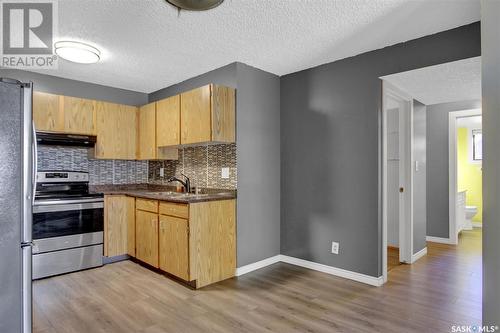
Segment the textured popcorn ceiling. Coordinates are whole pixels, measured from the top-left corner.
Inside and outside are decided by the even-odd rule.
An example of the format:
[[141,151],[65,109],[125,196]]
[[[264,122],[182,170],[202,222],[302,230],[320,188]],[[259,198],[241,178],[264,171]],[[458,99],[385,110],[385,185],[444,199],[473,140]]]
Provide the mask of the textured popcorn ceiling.
[[59,40],[80,40],[96,45],[104,52],[101,63],[90,65],[72,64],[61,59],[58,71],[46,70],[41,72],[58,76],[144,92],[151,92],[233,62],[238,61],[279,75],[283,75],[318,65],[478,21],[480,17],[480,0],[252,0],[227,0],[214,10],[206,12],[181,12],[179,16],[175,9],[162,0],[59,0]]
[[477,57],[428,67],[420,69],[394,74],[382,78],[411,95],[414,98],[427,105],[450,102],[481,99],[481,57]]

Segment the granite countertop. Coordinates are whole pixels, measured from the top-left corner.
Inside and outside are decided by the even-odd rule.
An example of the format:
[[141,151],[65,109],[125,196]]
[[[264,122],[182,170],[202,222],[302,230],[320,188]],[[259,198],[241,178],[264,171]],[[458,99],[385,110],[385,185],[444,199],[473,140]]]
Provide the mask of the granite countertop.
[[225,200],[236,199],[236,191],[232,190],[206,189],[202,189],[200,194],[191,194],[175,192],[175,187],[170,186],[146,184],[128,184],[126,185],[99,185],[91,186],[90,191],[94,193],[102,193],[106,195],[126,195],[141,198],[180,203],[194,203],[210,201]]

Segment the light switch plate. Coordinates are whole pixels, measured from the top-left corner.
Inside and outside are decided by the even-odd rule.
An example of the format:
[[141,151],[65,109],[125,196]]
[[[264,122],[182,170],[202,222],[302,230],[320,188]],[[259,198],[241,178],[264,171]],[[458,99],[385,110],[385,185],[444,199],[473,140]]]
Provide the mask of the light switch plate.
[[160,168],[160,177],[164,177],[164,168],[162,168],[164,167]]
[[339,243],[337,242],[332,242],[331,253],[336,254],[340,253],[339,252]]
[[225,179],[229,179],[230,175],[230,171],[228,167],[223,167],[221,170],[221,178]]

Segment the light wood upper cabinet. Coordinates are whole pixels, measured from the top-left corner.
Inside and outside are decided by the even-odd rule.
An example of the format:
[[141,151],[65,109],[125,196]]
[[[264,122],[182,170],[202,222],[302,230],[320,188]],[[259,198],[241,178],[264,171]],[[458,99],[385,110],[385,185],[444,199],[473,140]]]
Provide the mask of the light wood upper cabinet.
[[33,120],[34,120],[36,129],[40,131],[59,132],[63,130],[64,122],[62,109],[63,101],[62,102],[63,96],[62,96],[34,91],[33,94]]
[[188,144],[210,142],[235,142],[235,89],[214,84],[210,84],[181,94],[181,144]]
[[139,117],[138,121],[139,125],[139,129],[138,142],[139,142],[138,157],[139,160],[151,160],[157,158],[156,153],[156,103],[153,102],[139,108]]
[[158,214],[140,210],[136,210],[136,258],[152,266],[157,268],[159,267],[158,258]]
[[105,211],[104,234],[104,255],[109,257],[127,254],[135,256],[135,199],[133,198],[121,195],[109,195],[105,197]]
[[159,236],[159,251],[160,255],[159,260],[159,268],[186,281],[190,281],[189,270],[189,232],[188,221],[185,219],[174,217],[160,215],[159,222],[159,227],[160,231]]
[[96,135],[96,101],[92,100],[73,97],[65,96],[63,97],[64,123],[64,127],[63,131],[67,133],[79,134]]
[[156,102],[156,132],[157,146],[159,147],[180,145],[180,95],[176,95]]
[[210,84],[181,94],[181,144],[187,144],[198,143],[211,141],[211,89]]
[[37,130],[55,132],[92,135],[97,135],[97,142],[92,154],[96,159],[152,160],[159,159],[179,159],[177,146],[213,142],[228,143],[235,142],[235,89],[223,86],[210,84],[205,86],[137,108],[137,107],[73,97],[34,92],[33,101],[33,117]]
[[97,124],[97,141],[94,154],[95,158],[102,159],[117,159],[136,160],[137,122],[137,107],[98,101],[96,102]]
[[40,131],[58,132],[75,134],[96,135],[96,111],[95,109],[96,101],[92,100],[51,94],[39,92],[33,92],[33,117],[36,129]]
[[212,136],[211,141],[218,142],[235,142],[236,138],[235,133],[235,90],[228,87],[217,85],[211,85],[212,93],[212,99],[211,103],[212,113],[211,121],[212,129]]

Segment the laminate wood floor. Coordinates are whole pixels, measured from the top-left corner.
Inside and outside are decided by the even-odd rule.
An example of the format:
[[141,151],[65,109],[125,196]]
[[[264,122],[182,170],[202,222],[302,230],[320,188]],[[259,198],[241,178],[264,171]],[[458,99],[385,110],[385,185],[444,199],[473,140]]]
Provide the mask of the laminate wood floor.
[[34,333],[103,332],[141,332],[145,333],[170,332],[323,332],[451,332],[451,325],[464,325],[479,324],[481,319],[481,231],[463,232],[459,246],[428,243],[428,255],[412,265],[400,265],[390,270],[388,283],[382,287],[374,287],[287,264],[281,263],[198,290],[192,290],[130,261],[119,262],[99,268],[36,281],[33,285],[34,297]]
[[387,249],[387,261],[388,271],[390,271],[394,268],[402,264],[399,260],[399,248],[389,247]]

